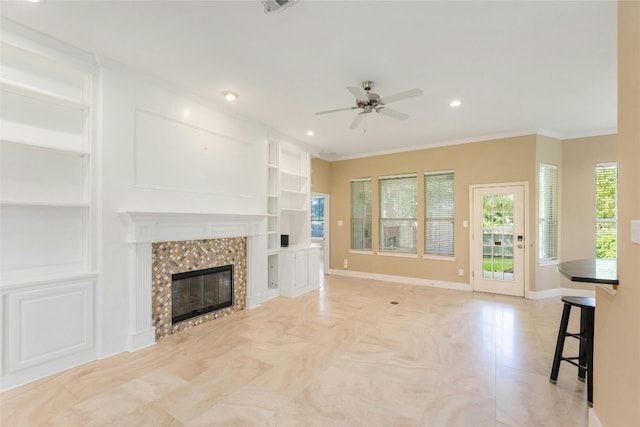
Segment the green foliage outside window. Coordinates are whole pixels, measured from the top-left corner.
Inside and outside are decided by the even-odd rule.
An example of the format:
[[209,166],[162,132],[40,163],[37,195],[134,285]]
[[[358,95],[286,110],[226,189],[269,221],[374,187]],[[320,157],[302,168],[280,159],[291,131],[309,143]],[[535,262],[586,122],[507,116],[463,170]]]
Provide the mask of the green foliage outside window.
[[617,257],[617,165],[604,165],[596,167],[596,258],[608,258],[612,259]]

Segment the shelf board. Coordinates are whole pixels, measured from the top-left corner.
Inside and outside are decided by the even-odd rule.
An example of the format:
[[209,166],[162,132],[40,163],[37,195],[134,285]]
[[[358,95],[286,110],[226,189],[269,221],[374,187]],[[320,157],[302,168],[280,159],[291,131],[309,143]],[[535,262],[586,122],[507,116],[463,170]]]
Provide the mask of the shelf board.
[[284,193],[296,195],[305,195],[305,197],[308,193],[305,191],[293,190],[281,188],[281,192]]
[[276,198],[279,196],[276,194],[268,194],[267,197],[272,198]]
[[64,148],[42,144],[16,140],[8,139],[1,139],[0,141],[4,144],[9,144],[18,146],[22,146],[25,148],[64,154],[76,155],[82,157],[89,156],[91,151],[85,150]]
[[274,169],[278,169],[278,165],[276,164],[269,163],[267,164],[268,168]]
[[280,173],[283,175],[287,175],[291,177],[305,179],[306,181],[307,177],[308,176],[295,172],[283,170],[281,168]]
[[28,97],[42,101],[73,109],[86,110],[91,106],[86,102],[80,101],[59,95],[54,93],[17,82],[4,79],[0,79],[0,87],[3,91],[13,93],[19,95]]
[[52,207],[76,207],[83,208],[90,207],[90,203],[86,202],[74,202],[52,201],[39,201],[17,200],[2,200],[0,203],[1,205],[14,206],[29,206]]
[[271,235],[275,235],[279,233],[276,231],[270,231],[266,234]]
[[299,209],[287,208],[283,208],[282,210],[281,208],[281,213],[286,214],[300,214],[307,213],[310,211],[307,209]]

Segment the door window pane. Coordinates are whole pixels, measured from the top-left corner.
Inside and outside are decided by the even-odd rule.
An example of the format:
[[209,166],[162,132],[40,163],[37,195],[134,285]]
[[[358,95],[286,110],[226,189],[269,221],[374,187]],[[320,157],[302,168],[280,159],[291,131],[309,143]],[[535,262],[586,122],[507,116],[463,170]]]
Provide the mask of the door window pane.
[[512,194],[497,194],[491,195],[483,196],[483,278],[507,281],[513,281],[513,219],[514,209],[513,202],[514,198]]
[[324,238],[324,197],[311,197],[311,238]]

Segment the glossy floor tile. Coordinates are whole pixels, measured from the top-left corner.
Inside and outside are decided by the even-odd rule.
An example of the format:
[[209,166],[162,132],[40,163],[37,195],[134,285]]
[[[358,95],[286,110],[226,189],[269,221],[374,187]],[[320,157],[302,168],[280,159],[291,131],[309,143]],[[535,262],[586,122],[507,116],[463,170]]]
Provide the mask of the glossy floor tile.
[[[90,426],[94,425],[135,426],[587,426],[586,385],[577,380],[577,368],[562,364],[557,385],[548,382],[562,306],[559,298],[533,301],[520,298],[439,289],[327,275],[321,289],[294,299],[276,298],[253,310],[246,310],[162,339],[155,346],[133,353],[126,353],[85,365],[1,394],[1,426]],[[572,313],[570,327],[577,330],[578,314]],[[575,343],[567,342],[565,353],[578,351]]]

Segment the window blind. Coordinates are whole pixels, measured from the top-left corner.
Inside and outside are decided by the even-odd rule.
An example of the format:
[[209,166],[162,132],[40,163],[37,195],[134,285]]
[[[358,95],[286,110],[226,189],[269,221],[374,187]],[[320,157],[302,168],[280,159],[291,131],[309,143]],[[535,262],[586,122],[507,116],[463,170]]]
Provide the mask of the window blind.
[[595,184],[596,188],[596,258],[617,258],[617,164],[603,164],[597,165],[596,170]]
[[416,253],[417,211],[417,174],[411,174],[407,175],[387,176],[379,178],[380,204],[380,251]]
[[371,192],[371,178],[367,179],[359,179],[351,181],[351,249],[358,250],[372,250],[371,237],[372,199]]
[[558,233],[558,166],[550,164],[540,163],[539,170],[539,201],[538,199],[539,211],[538,213],[539,219],[538,231],[539,235],[539,260],[552,260],[557,259]]
[[433,255],[450,256],[454,255],[454,172],[444,172],[442,173],[435,173],[425,174],[424,180],[425,186],[425,254]]

